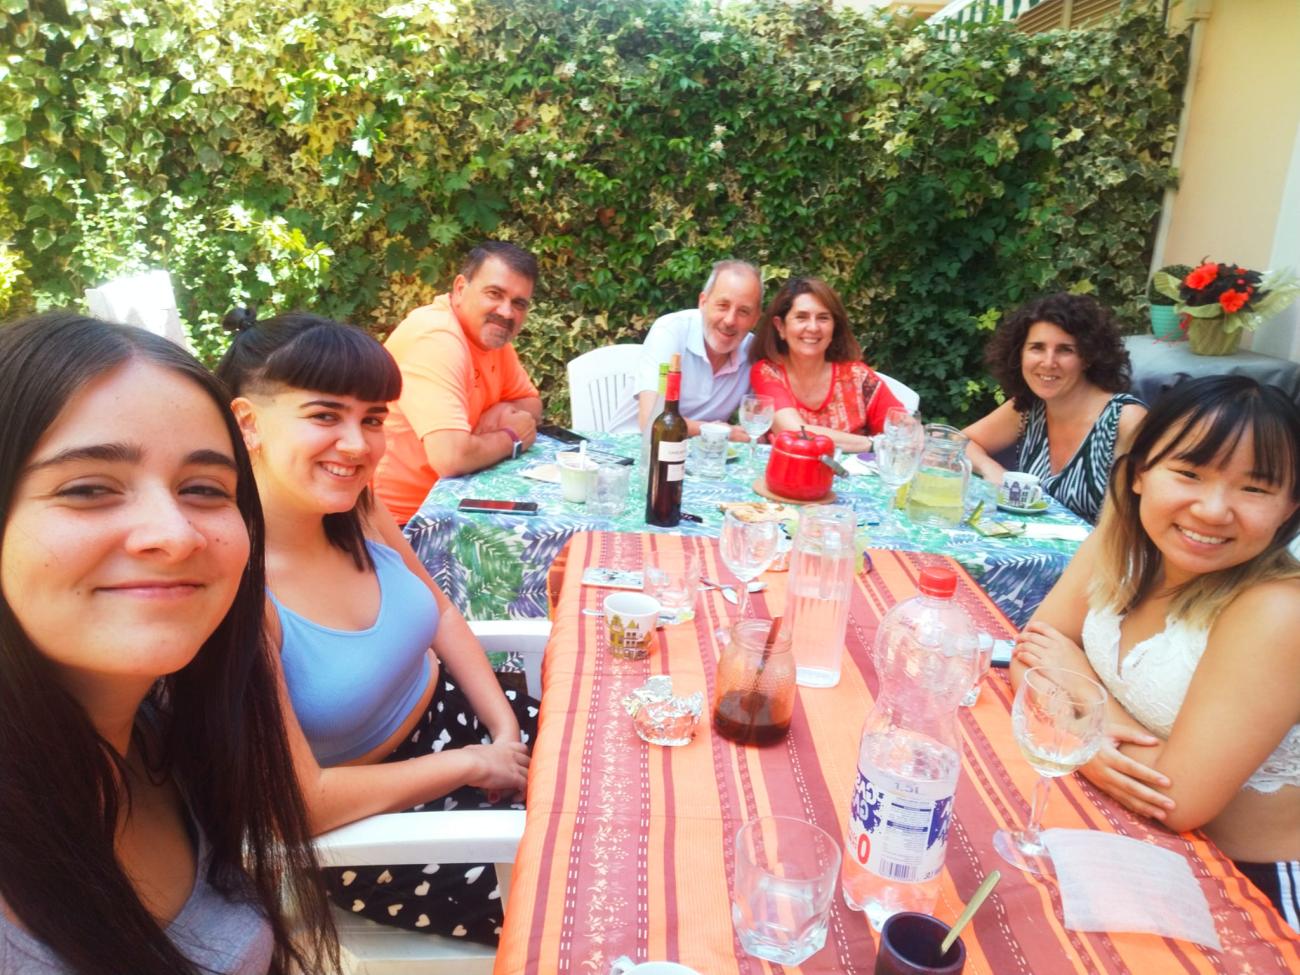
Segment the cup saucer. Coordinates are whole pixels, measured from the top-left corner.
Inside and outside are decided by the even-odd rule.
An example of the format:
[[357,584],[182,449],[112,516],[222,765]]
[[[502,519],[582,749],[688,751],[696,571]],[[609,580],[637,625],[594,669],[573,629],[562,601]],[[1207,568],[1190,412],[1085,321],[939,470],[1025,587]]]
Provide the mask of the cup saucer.
[[1048,503],[1045,499],[1041,499],[1029,506],[1023,506],[1015,505],[1001,501],[996,502],[996,506],[999,510],[1010,513],[1020,515],[1036,515],[1041,514],[1047,511],[1049,507]]

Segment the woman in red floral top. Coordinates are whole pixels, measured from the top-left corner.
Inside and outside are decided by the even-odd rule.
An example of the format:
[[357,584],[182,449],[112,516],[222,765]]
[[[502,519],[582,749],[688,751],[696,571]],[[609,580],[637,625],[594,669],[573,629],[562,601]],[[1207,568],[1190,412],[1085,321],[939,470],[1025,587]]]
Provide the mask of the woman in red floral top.
[[881,431],[888,409],[902,405],[877,374],[863,362],[861,349],[851,331],[843,305],[831,286],[815,277],[795,277],[780,290],[762,317],[751,350],[751,385],[755,393],[773,397],[775,408],[772,430],[778,432],[805,427],[808,431],[827,435],[843,450],[854,452],[872,449],[872,435]]

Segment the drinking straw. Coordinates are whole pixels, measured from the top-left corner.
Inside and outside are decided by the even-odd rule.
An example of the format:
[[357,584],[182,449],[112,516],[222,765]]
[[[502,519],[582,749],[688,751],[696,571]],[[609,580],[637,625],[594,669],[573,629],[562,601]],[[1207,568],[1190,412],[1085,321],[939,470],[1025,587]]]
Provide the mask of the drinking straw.
[[993,870],[979,887],[941,944],[939,950],[938,958],[943,958],[962,931],[968,924],[1002,877],[999,870]]

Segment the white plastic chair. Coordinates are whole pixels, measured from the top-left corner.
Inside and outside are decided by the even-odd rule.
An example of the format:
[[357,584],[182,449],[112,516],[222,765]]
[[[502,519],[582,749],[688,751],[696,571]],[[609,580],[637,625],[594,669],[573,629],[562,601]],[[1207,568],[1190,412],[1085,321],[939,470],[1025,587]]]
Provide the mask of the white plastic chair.
[[[522,810],[457,810],[401,813],[374,816],[324,834],[315,841],[322,862],[331,866],[379,865],[421,863],[496,863],[502,905],[506,905],[511,869],[524,828],[525,814]],[[381,925],[334,906],[342,950],[344,971],[356,975],[487,975],[492,971],[496,950],[480,944]],[[512,651],[523,655],[529,693],[540,700],[540,664],[551,626],[548,620],[473,621],[469,624],[487,651]]]
[[876,375],[882,380],[897,399],[910,413],[915,414],[919,407],[921,396],[904,383],[877,370]]
[[180,320],[173,288],[169,274],[162,270],[152,270],[118,278],[85,292],[85,298],[90,315],[107,321],[136,326],[165,337],[188,351],[189,346]]
[[642,350],[641,345],[624,344],[597,348],[573,359],[567,365],[572,427],[576,430],[603,432],[634,432],[638,430],[636,402],[636,373]]

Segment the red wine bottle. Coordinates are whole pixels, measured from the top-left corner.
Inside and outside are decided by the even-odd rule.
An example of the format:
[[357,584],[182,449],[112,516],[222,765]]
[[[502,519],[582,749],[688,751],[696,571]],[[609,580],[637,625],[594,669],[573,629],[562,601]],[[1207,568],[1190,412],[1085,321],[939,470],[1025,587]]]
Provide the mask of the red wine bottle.
[[645,521],[649,524],[661,527],[677,527],[680,521],[682,493],[688,435],[686,422],[679,412],[681,377],[680,354],[673,354],[670,359],[664,410],[652,423]]

